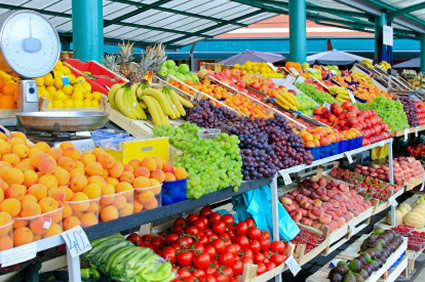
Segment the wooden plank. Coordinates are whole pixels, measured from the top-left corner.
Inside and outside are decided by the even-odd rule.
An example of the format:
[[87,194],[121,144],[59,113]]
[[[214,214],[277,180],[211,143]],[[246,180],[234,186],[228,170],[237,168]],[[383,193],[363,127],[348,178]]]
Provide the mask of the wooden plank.
[[[400,130],[398,131],[391,131],[391,136],[394,137],[399,137],[404,136],[404,130]],[[423,131],[425,130],[425,125],[421,125],[417,127],[418,129],[417,129],[418,132]],[[416,131],[416,128],[416,127],[410,127],[408,131],[410,133],[408,134],[413,133]]]

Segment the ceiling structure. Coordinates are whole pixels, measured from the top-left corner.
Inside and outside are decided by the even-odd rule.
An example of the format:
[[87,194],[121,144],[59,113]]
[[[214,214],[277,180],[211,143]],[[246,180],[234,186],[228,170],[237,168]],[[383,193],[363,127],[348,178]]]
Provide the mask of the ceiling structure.
[[[105,42],[115,42],[125,40],[133,41],[139,46],[144,46],[160,42],[165,43],[169,49],[176,49],[203,40],[207,40],[219,35],[275,16],[279,14],[288,14],[289,5],[287,0],[165,0],[103,0],[104,31]],[[307,10],[306,14],[307,19],[323,25],[367,32],[375,32],[374,18],[386,11],[388,19],[392,19],[395,37],[401,38],[418,39],[420,34],[425,34],[425,1],[420,0],[307,0],[306,5]],[[6,13],[11,10],[28,9],[34,10],[46,16],[56,27],[62,39],[72,39],[72,0],[0,0],[0,15]]]

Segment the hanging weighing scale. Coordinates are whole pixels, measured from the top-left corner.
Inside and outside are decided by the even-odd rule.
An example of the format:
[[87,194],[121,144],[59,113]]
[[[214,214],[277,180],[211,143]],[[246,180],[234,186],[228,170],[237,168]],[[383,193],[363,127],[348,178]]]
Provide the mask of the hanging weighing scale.
[[52,71],[58,60],[60,53],[60,43],[58,35],[54,27],[48,20],[38,13],[28,10],[8,12],[0,17],[0,68],[11,75],[20,77],[17,83],[17,112],[18,128],[26,133],[32,142],[46,141],[50,146],[56,146],[65,141],[70,141],[83,152],[95,148],[94,141],[89,134],[79,135],[77,131],[93,130],[105,124],[108,120],[107,115],[101,112],[39,112],[37,88],[36,82],[33,78],[40,77]]

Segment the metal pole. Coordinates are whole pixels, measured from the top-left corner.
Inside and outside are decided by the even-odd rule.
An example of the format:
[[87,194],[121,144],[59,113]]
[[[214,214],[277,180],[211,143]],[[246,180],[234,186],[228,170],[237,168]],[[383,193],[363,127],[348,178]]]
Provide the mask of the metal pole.
[[290,0],[289,3],[290,34],[290,60],[294,62],[304,63],[306,60],[306,0]]
[[[393,184],[394,184],[394,177],[393,168],[394,170],[393,163],[393,150],[392,146],[393,144],[393,140],[391,140],[391,141],[388,145],[388,158],[390,177],[390,183]],[[395,224],[395,210],[396,212],[395,206],[391,205],[391,224],[394,228]]]
[[196,46],[197,42],[194,42],[192,46],[190,52],[190,68],[192,72],[196,71],[195,66],[195,62],[193,52],[194,54],[194,50]]
[[381,61],[382,57],[383,37],[383,26],[387,24],[386,15],[387,14],[383,13],[379,16],[376,16],[375,19],[375,58],[379,58],[379,61]]
[[[280,240],[279,235],[279,225],[278,200],[277,181],[278,173],[276,173],[272,180],[271,185],[270,183],[271,195],[272,212],[273,232],[273,239],[274,241],[278,241]],[[282,278],[281,274],[280,274],[275,277],[275,281],[277,282],[281,282]]]
[[103,32],[103,9],[102,0],[72,0],[72,17],[74,57],[83,61],[95,60],[101,63],[101,59],[103,56],[104,39]]
[[69,281],[76,282],[81,282],[80,264],[80,260],[79,256],[73,257],[72,257],[70,252],[68,248],[66,248],[67,257],[68,273],[69,277]]
[[421,34],[420,39],[420,49],[421,67],[421,72],[424,73],[425,73],[425,34]]

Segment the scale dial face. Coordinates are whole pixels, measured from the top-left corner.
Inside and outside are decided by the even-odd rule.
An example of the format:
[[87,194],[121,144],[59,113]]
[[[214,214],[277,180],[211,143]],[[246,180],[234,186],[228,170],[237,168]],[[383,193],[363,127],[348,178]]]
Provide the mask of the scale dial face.
[[39,14],[31,11],[20,11],[12,14],[4,21],[0,33],[0,46],[3,57],[6,62],[13,71],[22,77],[29,78],[33,78],[42,76],[51,71],[54,67],[59,57],[60,49],[60,44],[58,35],[54,27],[49,21]]

